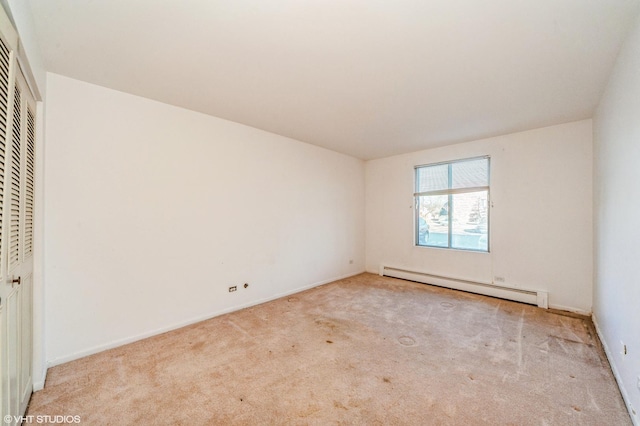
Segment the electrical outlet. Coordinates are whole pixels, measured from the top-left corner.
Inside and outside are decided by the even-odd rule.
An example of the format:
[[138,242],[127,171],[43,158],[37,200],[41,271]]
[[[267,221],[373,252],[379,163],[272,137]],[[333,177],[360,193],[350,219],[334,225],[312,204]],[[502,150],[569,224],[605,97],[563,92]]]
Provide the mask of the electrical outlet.
[[237,290],[237,286],[233,286],[229,287],[229,292],[235,292]]

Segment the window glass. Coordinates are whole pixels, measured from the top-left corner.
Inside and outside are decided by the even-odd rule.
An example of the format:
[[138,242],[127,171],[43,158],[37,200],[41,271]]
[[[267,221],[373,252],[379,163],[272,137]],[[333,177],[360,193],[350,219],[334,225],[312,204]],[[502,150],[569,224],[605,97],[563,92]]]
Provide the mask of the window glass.
[[452,223],[451,236],[452,234],[451,248],[487,251],[488,247],[488,234],[487,199],[488,191],[479,191],[476,192],[457,194],[452,195],[453,200]]
[[451,164],[452,174],[452,182],[451,187],[455,189],[462,188],[484,187],[489,185],[488,172],[488,158],[484,158],[480,159],[456,162]]
[[418,210],[419,208],[418,222],[417,245],[421,245],[439,247],[449,247],[448,236],[448,216],[447,212],[448,204],[448,195],[433,195],[431,196],[422,196],[418,197]]
[[417,177],[417,186],[418,188],[416,192],[426,192],[448,189],[448,166],[444,164],[416,169]]
[[422,246],[459,249],[489,252],[489,157],[484,157],[416,167],[416,192],[414,193],[416,209],[415,228],[415,245]]

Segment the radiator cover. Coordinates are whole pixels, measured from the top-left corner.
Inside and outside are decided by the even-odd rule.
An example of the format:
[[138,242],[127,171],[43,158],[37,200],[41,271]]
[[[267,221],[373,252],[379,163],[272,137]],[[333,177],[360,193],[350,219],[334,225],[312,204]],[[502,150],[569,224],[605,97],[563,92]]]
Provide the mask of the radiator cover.
[[548,309],[548,292],[544,291],[500,286],[494,284],[435,274],[386,265],[381,265],[378,273],[382,276],[386,276],[403,279],[467,292],[500,298],[529,304]]

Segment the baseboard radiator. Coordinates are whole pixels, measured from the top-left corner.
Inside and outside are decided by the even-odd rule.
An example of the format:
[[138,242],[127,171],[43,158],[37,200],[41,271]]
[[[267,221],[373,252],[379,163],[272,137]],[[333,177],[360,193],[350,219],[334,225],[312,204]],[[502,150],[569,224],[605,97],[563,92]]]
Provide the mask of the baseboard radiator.
[[548,292],[544,291],[533,290],[500,286],[491,283],[487,283],[433,274],[385,265],[381,265],[379,273],[382,276],[388,276],[458,290],[530,304],[543,308],[548,308]]

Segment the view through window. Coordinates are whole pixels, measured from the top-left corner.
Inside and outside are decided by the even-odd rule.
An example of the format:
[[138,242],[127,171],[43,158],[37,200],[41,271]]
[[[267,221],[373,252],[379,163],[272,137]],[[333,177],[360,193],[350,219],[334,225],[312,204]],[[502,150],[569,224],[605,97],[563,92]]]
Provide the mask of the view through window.
[[416,245],[423,246],[471,250],[489,252],[488,232],[489,224],[489,157],[482,157],[415,167],[415,239]]

